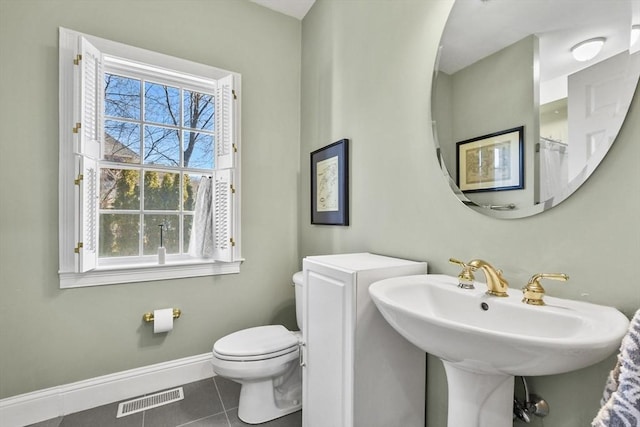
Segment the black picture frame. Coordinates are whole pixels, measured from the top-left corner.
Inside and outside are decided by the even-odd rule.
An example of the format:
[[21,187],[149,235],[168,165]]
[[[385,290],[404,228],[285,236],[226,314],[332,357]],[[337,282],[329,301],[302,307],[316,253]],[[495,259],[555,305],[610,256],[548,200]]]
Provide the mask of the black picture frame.
[[338,225],[345,226],[349,225],[349,186],[349,139],[342,139],[336,142],[321,148],[310,153],[311,219],[311,224],[328,225]]
[[456,143],[456,183],[462,192],[467,193],[524,189],[524,126],[521,126],[470,139]]

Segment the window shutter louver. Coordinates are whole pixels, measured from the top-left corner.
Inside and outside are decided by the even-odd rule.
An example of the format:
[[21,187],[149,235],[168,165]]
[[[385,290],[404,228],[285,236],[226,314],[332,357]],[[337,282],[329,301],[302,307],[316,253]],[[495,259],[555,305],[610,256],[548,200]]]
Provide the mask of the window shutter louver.
[[78,255],[78,272],[85,272],[93,269],[97,266],[98,250],[98,212],[99,172],[97,160],[84,156],[78,156],[78,167],[79,173],[77,181],[77,212],[78,246],[75,248]]
[[212,211],[214,222],[213,230],[214,234],[213,238],[214,248],[213,257],[215,261],[232,262],[234,259],[234,248],[235,243],[233,238],[232,215],[233,200],[234,194],[232,188],[232,170],[227,169],[223,170],[215,171],[212,196],[214,198],[212,203],[213,207]]
[[218,80],[215,101],[215,169],[225,169],[234,167],[235,136],[234,109],[234,95],[233,74]]
[[77,241],[76,252],[78,256],[77,272],[85,272],[93,269],[97,266],[98,252],[98,236],[99,178],[98,160],[101,156],[101,149],[104,132],[102,120],[103,102],[103,64],[101,52],[85,39],[80,36],[79,41],[79,52],[81,56],[76,57],[78,67],[77,71],[78,109],[76,113],[77,120],[75,125],[77,137],[76,142],[77,171],[76,188],[76,219]]
[[79,101],[78,122],[80,126],[77,132],[79,136],[78,153],[98,160],[101,155],[101,143],[104,134],[102,117],[104,97],[103,88],[103,68],[102,53],[84,38],[80,37],[79,42],[79,51],[81,55],[79,62]]

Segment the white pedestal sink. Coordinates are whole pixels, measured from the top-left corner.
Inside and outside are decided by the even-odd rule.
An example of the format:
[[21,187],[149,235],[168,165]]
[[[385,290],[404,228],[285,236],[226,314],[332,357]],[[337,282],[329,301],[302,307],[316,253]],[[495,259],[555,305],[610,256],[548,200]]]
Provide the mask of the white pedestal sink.
[[475,283],[476,289],[462,289],[457,287],[458,279],[453,276],[428,274],[393,278],[373,283],[369,289],[372,299],[388,323],[414,345],[442,360],[446,371],[449,390],[448,427],[512,427],[512,412],[514,376],[552,375],[580,369],[601,361],[617,350],[628,327],[628,319],[615,308],[546,296],[546,306],[531,306],[521,302],[522,294],[518,289],[511,289],[508,297],[494,297],[485,294],[486,286],[482,283]]

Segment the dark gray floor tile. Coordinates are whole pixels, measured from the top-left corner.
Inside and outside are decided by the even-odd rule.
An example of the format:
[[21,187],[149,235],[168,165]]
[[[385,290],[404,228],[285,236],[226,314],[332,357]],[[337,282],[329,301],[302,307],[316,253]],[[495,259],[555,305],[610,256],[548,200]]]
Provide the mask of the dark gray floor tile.
[[218,376],[215,376],[214,379],[223,402],[225,410],[236,408],[238,404],[240,393],[241,385],[229,379]]
[[28,427],[59,427],[61,422],[63,418],[61,417],[51,419],[47,420],[27,426]]
[[[302,411],[298,411],[280,418],[275,419],[265,423],[259,424],[259,427],[302,427]],[[228,416],[232,427],[246,427],[251,425],[246,423],[245,423],[239,419],[237,413],[237,409],[234,409],[226,412]]]
[[114,403],[64,416],[58,427],[85,427],[89,426],[112,427],[143,427],[143,416],[141,412],[133,414],[120,418],[116,418],[117,413],[118,403]]
[[223,407],[215,387],[214,381],[210,378],[205,380],[187,384],[182,386],[184,391],[184,400],[176,402],[156,408],[148,410],[144,412],[144,427],[173,427],[204,418],[223,412]]
[[178,426],[179,427],[229,427],[229,422],[224,412],[219,414],[215,415]]

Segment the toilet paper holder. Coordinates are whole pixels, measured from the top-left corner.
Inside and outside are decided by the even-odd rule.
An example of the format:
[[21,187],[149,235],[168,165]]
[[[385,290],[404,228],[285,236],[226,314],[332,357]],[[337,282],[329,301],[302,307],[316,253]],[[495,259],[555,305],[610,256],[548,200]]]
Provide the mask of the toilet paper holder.
[[[154,320],[154,316],[153,312],[148,312],[143,315],[143,320],[148,323],[153,322]],[[174,307],[173,312],[173,317],[174,319],[178,319],[181,315],[181,310]]]

